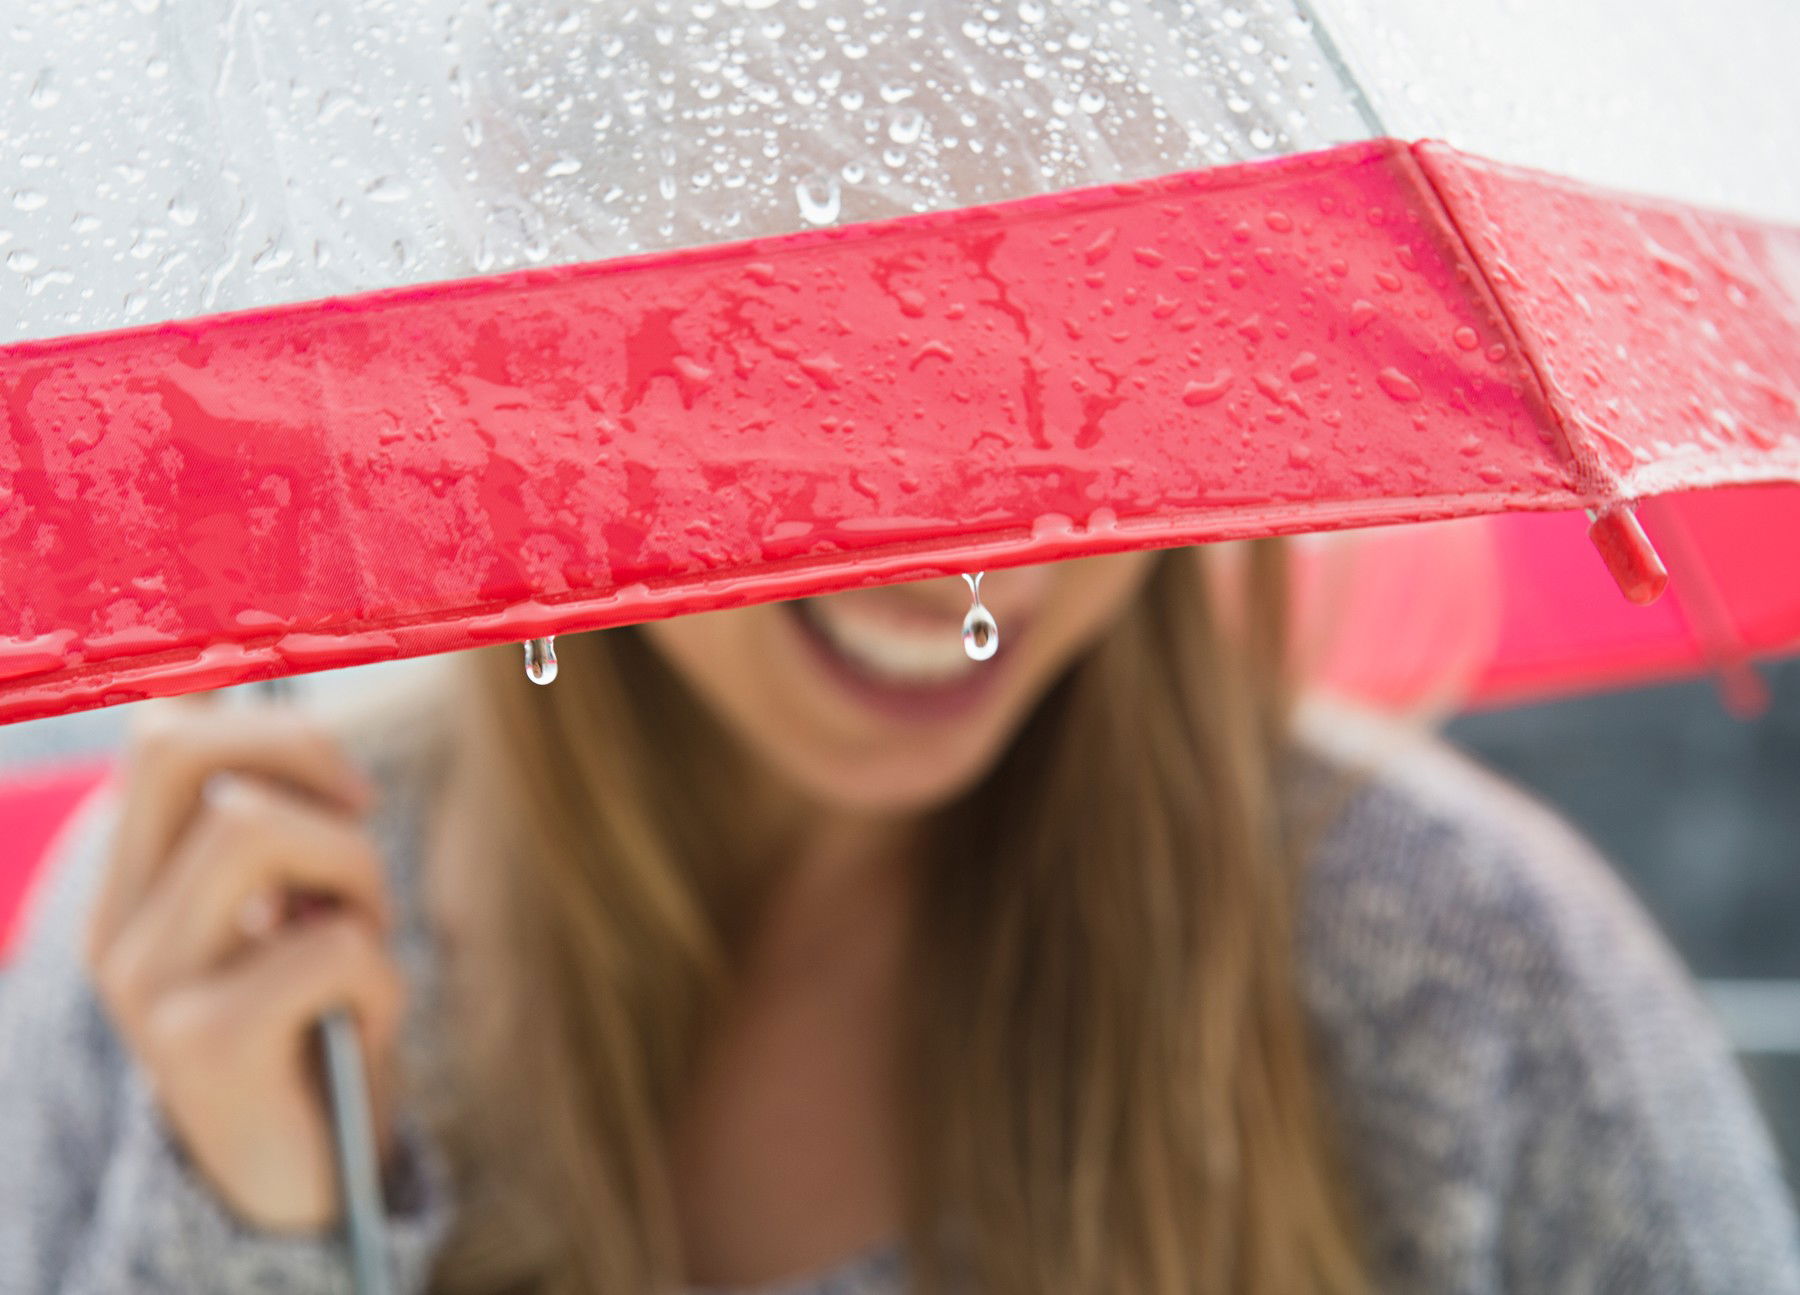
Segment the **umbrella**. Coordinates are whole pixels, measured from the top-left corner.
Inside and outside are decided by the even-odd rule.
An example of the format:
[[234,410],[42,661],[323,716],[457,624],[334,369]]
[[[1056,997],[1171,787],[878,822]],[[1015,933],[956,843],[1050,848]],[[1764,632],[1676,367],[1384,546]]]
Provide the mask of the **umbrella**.
[[1328,544],[1306,544],[1297,552],[1301,620],[1313,645],[1308,674],[1315,685],[1387,711],[1486,709],[1611,688],[1671,681],[1702,670],[1715,674],[1729,710],[1752,715],[1767,706],[1767,689],[1753,667],[1755,658],[1793,651],[1795,585],[1782,555],[1794,540],[1800,492],[1777,485],[1691,492],[1645,500],[1640,510],[1675,573],[1664,596],[1649,608],[1619,598],[1603,565],[1578,560],[1587,519],[1576,512],[1514,512],[1455,522],[1394,527],[1331,536]]
[[624,6],[364,0],[200,6],[25,0],[0,51],[8,103],[0,261],[0,720],[881,582],[1137,548],[1463,517],[1573,512],[1628,599],[1654,601],[1671,564],[1683,594],[1662,618],[1556,592],[1589,576],[1562,535],[1494,540],[1493,601],[1542,596],[1470,675],[1478,700],[1739,662],[1800,643],[1800,596],[1782,561],[1800,531],[1800,245],[1795,96],[1782,52],[1800,46],[1800,14],[1775,0],[1567,6],[1306,3],[930,6],[718,0]]

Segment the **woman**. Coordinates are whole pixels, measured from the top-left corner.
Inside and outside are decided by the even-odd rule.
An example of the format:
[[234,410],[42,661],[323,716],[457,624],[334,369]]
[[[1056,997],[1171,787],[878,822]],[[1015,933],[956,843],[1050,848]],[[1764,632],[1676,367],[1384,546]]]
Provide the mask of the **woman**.
[[977,666],[960,657],[961,581],[928,581],[565,637],[554,687],[527,684],[514,647],[457,656],[423,703],[366,715],[334,738],[306,716],[167,703],[146,709],[120,779],[73,833],[0,1007],[0,1286],[21,1291],[344,1291],[327,1125],[309,1047],[312,1020],[339,1001],[355,1007],[375,1065],[397,1282],[408,1291],[1161,1292],[1800,1291],[1793,1218],[1767,1138],[1725,1049],[1669,955],[1587,845],[1535,803],[1430,743],[1358,749],[1341,722],[1296,721],[1285,677],[1283,551],[1269,540],[1226,582],[1215,549],[1138,553],[990,573],[982,590],[1003,631],[999,655]]

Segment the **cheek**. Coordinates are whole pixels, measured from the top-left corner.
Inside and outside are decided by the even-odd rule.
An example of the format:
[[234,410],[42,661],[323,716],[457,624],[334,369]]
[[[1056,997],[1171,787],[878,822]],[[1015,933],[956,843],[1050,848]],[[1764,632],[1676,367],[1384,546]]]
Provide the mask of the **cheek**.
[[775,609],[760,606],[685,616],[645,623],[641,628],[648,642],[691,690],[714,710],[734,713],[766,687],[770,666],[767,649],[768,621]]
[[776,772],[818,799],[837,799],[832,766],[843,762],[856,737],[851,720],[827,685],[796,651],[785,610],[771,604],[648,622],[642,629],[653,648],[757,764]]
[[1034,654],[1035,680],[1038,692],[1079,654],[1088,649],[1116,622],[1142,586],[1156,560],[1182,560],[1186,555],[1144,551],[1074,560],[1058,564],[1056,581],[1046,597],[1034,635],[1038,640]]

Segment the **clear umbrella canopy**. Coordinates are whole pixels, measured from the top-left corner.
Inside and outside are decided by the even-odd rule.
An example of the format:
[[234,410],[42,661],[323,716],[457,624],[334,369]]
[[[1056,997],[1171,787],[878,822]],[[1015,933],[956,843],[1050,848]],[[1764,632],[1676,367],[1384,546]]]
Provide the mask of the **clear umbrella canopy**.
[[[1800,104],[1782,60],[1800,20],[1781,0],[1646,4],[1020,3],[1005,6],[778,2],[625,4],[24,0],[0,37],[0,295],[0,668],[0,719],[906,577],[1136,547],[1507,511],[1588,508],[1613,573],[1637,597],[1661,587],[1630,504],[1653,493],[1800,478],[1800,232]],[[1712,588],[1710,654],[1791,645],[1800,611],[1773,576],[1767,530],[1751,537],[1753,590]],[[1520,172],[1416,135],[1560,175]],[[1625,199],[1588,182],[1662,195]]]
[[12,207],[4,213],[6,327],[14,338],[48,337],[541,265],[591,261],[985,203],[1318,148],[1367,134],[1355,103],[1294,5],[1023,3],[1001,7],[927,3],[489,3],[485,0],[331,0],[218,4],[28,0],[0,50],[0,94],[28,106],[5,127]]
[[320,0],[305,4],[27,1],[9,16],[0,62],[7,206],[0,224],[4,337],[41,338],[547,264],[586,261],[995,201],[1314,149],[1376,134],[1441,138],[1475,153],[1637,191],[1800,221],[1800,112],[1787,63],[1800,43],[1800,9],[1781,0],[1573,4],[1336,0],[1260,3],[863,4],[857,0],[544,4],[474,0]]

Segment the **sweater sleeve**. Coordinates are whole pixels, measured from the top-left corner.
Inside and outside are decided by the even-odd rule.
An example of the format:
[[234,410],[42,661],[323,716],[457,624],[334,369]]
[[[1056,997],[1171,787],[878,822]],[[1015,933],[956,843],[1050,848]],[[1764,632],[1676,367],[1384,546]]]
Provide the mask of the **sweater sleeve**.
[[1800,1295],[1800,1249],[1792,1206],[1771,1139],[1722,1032],[1652,922],[1591,844],[1534,799],[1445,751],[1391,768],[1358,802],[1316,864],[1306,923],[1310,962],[1306,979],[1378,1283],[1384,1292],[1531,1295],[1580,1291],[1664,1295]]
[[[116,811],[112,788],[104,787],[82,807],[44,873],[15,959],[0,975],[0,1291],[10,1295],[200,1295],[251,1290],[308,1295],[351,1291],[347,1253],[336,1234],[278,1236],[242,1224],[216,1197],[167,1127],[140,1071],[115,1034],[86,974],[79,954],[89,906],[103,872]],[[397,1292],[422,1292],[451,1214],[448,1176],[437,1150],[410,1116],[401,1116],[400,1143],[388,1189],[388,1262]]]

